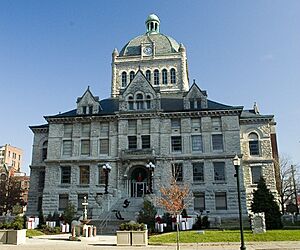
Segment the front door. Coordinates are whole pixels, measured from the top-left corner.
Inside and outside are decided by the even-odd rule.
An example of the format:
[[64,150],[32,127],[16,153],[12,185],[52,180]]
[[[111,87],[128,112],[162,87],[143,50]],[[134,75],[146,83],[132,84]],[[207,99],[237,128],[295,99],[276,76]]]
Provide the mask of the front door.
[[137,167],[133,169],[131,176],[131,186],[130,184],[131,190],[131,197],[143,197],[147,192],[148,185],[147,184],[148,177],[148,173],[145,167]]

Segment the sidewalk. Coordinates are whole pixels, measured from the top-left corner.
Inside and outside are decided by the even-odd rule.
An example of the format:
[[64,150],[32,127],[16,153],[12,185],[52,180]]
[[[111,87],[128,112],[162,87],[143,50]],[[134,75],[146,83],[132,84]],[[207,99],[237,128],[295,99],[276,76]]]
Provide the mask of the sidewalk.
[[[68,249],[75,250],[98,250],[116,250],[129,249],[148,250],[150,249],[173,250],[177,249],[175,244],[161,245],[150,245],[146,247],[131,247],[133,246],[125,247],[116,247],[116,236],[98,236],[92,239],[79,242],[70,241],[68,240],[69,234],[63,234],[61,235],[50,235],[36,237],[29,239],[27,237],[26,243],[18,246],[12,245],[8,245],[0,244],[0,250],[13,250],[17,249],[28,250],[64,250]],[[247,250],[300,250],[300,238],[299,241],[293,242],[246,242]],[[198,243],[188,244],[180,243],[180,250],[240,250],[240,243]]]

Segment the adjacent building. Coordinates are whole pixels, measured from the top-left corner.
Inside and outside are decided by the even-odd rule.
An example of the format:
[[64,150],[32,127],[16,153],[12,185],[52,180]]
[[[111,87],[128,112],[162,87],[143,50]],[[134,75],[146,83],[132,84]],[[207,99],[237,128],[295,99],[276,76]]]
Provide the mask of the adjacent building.
[[8,175],[14,175],[15,172],[20,172],[23,153],[22,149],[17,148],[8,144],[4,144],[6,145],[0,146],[0,172],[6,172],[10,174]]
[[[83,196],[88,198],[90,216],[95,220],[120,207],[125,199],[131,200],[131,204],[149,194],[155,203],[155,197],[160,195],[159,189],[161,185],[169,183],[171,176],[176,176],[177,182],[189,184],[194,197],[193,201],[188,210],[189,215],[207,211],[212,216],[220,216],[224,219],[238,217],[238,210],[236,180],[232,160],[236,153],[241,157],[242,203],[245,214],[248,212],[253,190],[262,175],[266,180],[268,186],[276,195],[276,180],[278,169],[274,162],[278,154],[274,119],[273,115],[264,115],[259,112],[257,105],[248,111],[241,106],[232,106],[219,103],[208,98],[208,93],[204,90],[195,81],[191,82],[189,78],[186,49],[184,45],[160,32],[160,19],[153,14],[146,19],[146,32],[129,41],[120,51],[114,49],[112,55],[112,70],[111,97],[101,100],[88,88],[82,96],[77,99],[75,109],[52,116],[45,116],[46,124],[30,127],[34,134],[31,170],[31,181],[28,204],[28,214],[36,216],[41,208],[45,214],[64,211],[68,202],[74,203],[80,213]],[[111,166],[107,184],[104,166]],[[150,161],[154,167],[149,169]]]

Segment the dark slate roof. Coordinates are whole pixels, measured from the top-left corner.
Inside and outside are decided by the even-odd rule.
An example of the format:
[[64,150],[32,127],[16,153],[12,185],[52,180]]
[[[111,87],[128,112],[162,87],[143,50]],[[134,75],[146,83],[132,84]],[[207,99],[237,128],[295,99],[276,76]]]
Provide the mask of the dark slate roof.
[[271,115],[262,115],[258,113],[255,113],[254,109],[250,109],[252,110],[243,110],[241,116],[241,118],[272,118],[275,116]]
[[[184,111],[183,99],[181,98],[162,98],[161,101],[161,107],[163,111],[168,112],[179,112],[186,111],[185,109]],[[104,99],[100,101],[101,108],[102,108],[97,115],[112,115],[118,112],[119,106],[119,102],[117,98],[110,98],[108,99]],[[237,109],[241,109],[244,107],[236,106],[230,106],[209,100],[208,101],[208,108],[204,109],[192,109],[195,110],[220,110]],[[45,116],[45,118],[73,117],[78,116],[75,109],[69,111],[55,115],[51,116]],[[88,114],[86,115],[82,114],[79,116],[89,116]]]
[[49,126],[49,124],[42,124],[42,125],[28,126],[32,129],[36,129],[43,128],[48,128]]

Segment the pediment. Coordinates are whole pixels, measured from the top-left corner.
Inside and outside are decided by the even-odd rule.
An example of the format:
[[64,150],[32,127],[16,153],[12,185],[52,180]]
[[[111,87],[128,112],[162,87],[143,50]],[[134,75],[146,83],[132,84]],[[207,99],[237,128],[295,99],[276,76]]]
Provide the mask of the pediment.
[[81,97],[77,98],[77,114],[94,114],[98,113],[101,108],[99,101],[99,97],[93,95],[89,87],[87,89]]
[[195,82],[191,87],[186,95],[186,98],[191,99],[201,99],[205,98],[206,100],[207,96],[206,91],[201,91],[201,90]]

